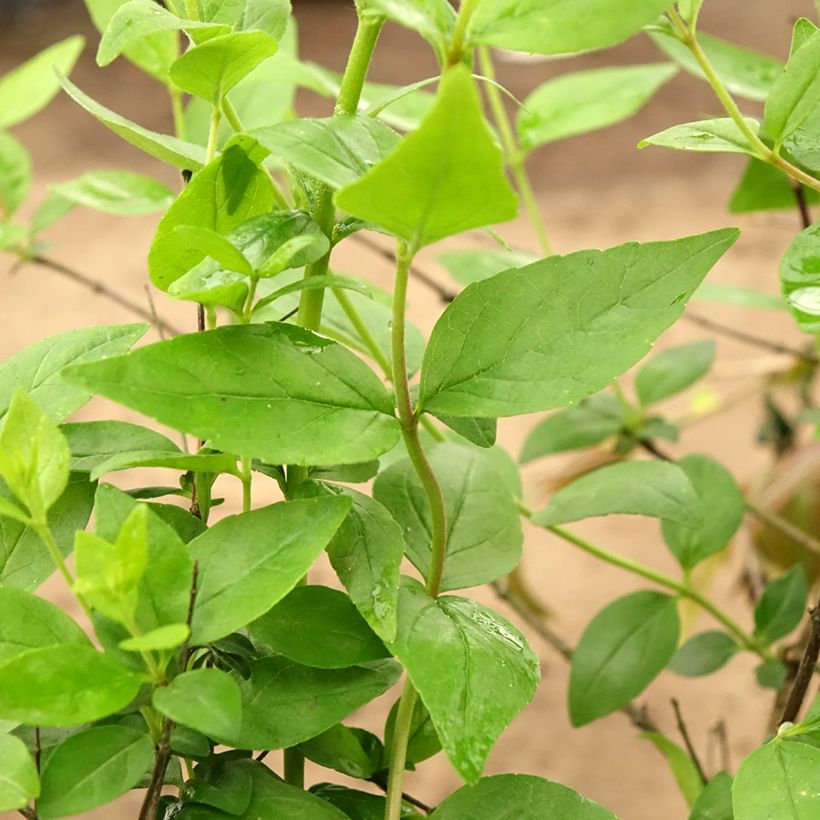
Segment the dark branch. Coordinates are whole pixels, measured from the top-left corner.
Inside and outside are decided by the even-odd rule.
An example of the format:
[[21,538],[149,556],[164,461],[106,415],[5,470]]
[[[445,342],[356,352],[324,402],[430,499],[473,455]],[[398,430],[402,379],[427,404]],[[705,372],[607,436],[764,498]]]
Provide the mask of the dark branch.
[[156,748],[155,763],[150,782],[139,815],[139,820],[156,820],[157,813],[167,768],[171,757],[170,738],[174,723],[166,717],[163,721],[160,738]]
[[804,701],[820,656],[820,608],[815,607],[809,610],[811,630],[789,697],[780,720],[781,724],[788,722],[792,723],[796,721]]
[[708,779],[692,742],[691,737],[685,724],[679,702],[674,697],[671,701],[675,715],[677,727],[689,755],[697,771],[703,785],[707,785]]
[[806,191],[801,183],[795,181],[793,184],[793,190],[799,214],[802,227],[804,230],[808,228],[812,225],[812,218],[806,195]]

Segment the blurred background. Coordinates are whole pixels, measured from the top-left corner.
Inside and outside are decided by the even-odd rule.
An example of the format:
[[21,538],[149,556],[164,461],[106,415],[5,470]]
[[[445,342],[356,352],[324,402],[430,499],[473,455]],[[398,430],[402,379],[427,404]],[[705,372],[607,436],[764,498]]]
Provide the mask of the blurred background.
[[[741,239],[714,271],[710,281],[744,285],[776,293],[778,259],[800,228],[796,210],[740,217],[728,214],[725,206],[745,164],[739,155],[677,153],[654,148],[636,151],[638,140],[673,124],[722,114],[707,85],[681,72],[632,120],[607,130],[546,146],[528,164],[555,250],[560,253],[636,240],[667,239],[734,224],[744,229]],[[663,759],[620,713],[576,731],[569,727],[566,710],[567,665],[538,635],[530,637],[543,662],[543,682],[532,704],[520,714],[491,755],[487,772],[530,772],[566,783],[628,820],[686,817],[686,809]],[[166,96],[152,80],[122,59],[102,71],[93,64],[97,38],[81,0],[0,0],[0,74],[69,34],[85,33],[88,44],[72,79],[92,97],[150,128],[170,132],[172,124]],[[644,699],[669,736],[676,736],[670,698],[678,698],[691,732],[711,772],[722,765],[718,723],[724,722],[732,767],[763,739],[771,698],[754,684],[753,658],[739,657],[715,676],[687,681],[665,672]],[[118,139],[62,94],[42,113],[13,132],[33,153],[36,179],[31,203],[39,203],[51,185],[95,168],[130,169],[178,186],[178,176]],[[50,271],[28,266],[11,273],[13,258],[0,254],[0,359],[50,334],[78,326],[129,321],[134,317],[109,301]],[[639,587],[634,578],[598,563],[547,534],[529,530],[523,571],[532,588],[553,612],[552,625],[573,644],[590,618],[610,600]],[[145,260],[157,217],[121,219],[78,208],[49,232],[51,256],[147,305]],[[751,397],[687,430],[671,451],[678,455],[702,450],[724,461],[742,484],[770,482],[770,452],[755,443],[762,416],[760,397]],[[781,58],[787,54],[793,20],[817,12],[811,0],[706,0],[700,29]],[[498,79],[521,99],[547,78],[567,71],[606,65],[656,62],[664,59],[647,38],[638,37],[617,48],[569,60],[498,57]],[[356,26],[351,1],[294,0],[302,56],[341,71]],[[434,55],[423,39],[389,23],[380,39],[370,77],[378,82],[405,83],[436,74]],[[577,528],[591,539],[671,573],[676,571],[654,521],[603,518]],[[771,363],[771,355],[718,337],[718,362],[709,384],[719,393],[735,395]],[[704,304],[696,312],[770,338],[798,344],[804,343],[787,314]],[[739,580],[745,547],[743,535],[715,579],[712,594],[745,625],[752,621]],[[432,805],[460,784],[442,755],[408,775],[406,790]],[[356,244],[344,243],[334,258],[338,269],[390,286],[390,265]],[[552,477],[573,461],[558,457],[525,470],[528,502],[542,506]],[[412,318],[428,332],[441,308],[436,296],[418,282],[411,283]],[[487,238],[477,234],[439,245],[421,255],[419,264],[450,289],[454,287],[434,258],[443,248],[485,245]],[[157,292],[157,310],[178,326],[194,329],[194,311],[189,303],[169,303]],[[501,426],[501,441],[515,456],[535,418],[525,418]],[[534,236],[523,216],[500,231],[511,245],[536,251]],[[391,701],[388,696],[348,722],[378,731]],[[708,335],[692,323],[681,320],[659,343],[663,347]],[[331,103],[305,93],[299,97],[299,111],[306,115],[329,115]],[[128,796],[114,807],[86,815],[99,818],[134,817],[136,802]],[[99,403],[83,411],[82,419],[106,412],[133,419],[121,409]],[[487,589],[475,595],[520,623]],[[44,593],[67,605],[66,595],[55,582]],[[334,774],[311,768],[312,783]],[[228,486],[226,511],[231,512],[235,488]],[[744,102],[743,111],[755,116],[758,106]],[[686,412],[686,400],[670,407],[672,412]],[[710,628],[706,617],[698,617],[699,628]]]

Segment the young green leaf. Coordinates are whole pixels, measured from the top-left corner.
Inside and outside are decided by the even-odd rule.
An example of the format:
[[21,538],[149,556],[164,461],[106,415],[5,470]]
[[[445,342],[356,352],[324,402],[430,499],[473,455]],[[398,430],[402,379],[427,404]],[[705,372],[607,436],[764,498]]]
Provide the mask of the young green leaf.
[[398,591],[400,580],[400,566],[405,550],[404,534],[386,508],[370,497],[350,488],[340,488],[340,492],[352,499],[351,511],[327,546],[328,555],[332,565],[355,605],[372,629],[385,641],[393,641],[396,633]]
[[525,99],[517,121],[518,138],[525,149],[531,149],[554,141],[604,128],[630,118],[668,81],[679,71],[675,66],[667,63],[613,67],[565,74],[542,84]]
[[799,624],[807,608],[808,592],[808,584],[805,569],[798,563],[786,573],[773,581],[766,587],[757,604],[754,612],[755,624],[755,636],[769,644],[786,636]]
[[444,424],[463,438],[480,447],[489,448],[495,446],[497,435],[497,419],[463,417],[443,415],[438,417]]
[[34,725],[51,726],[72,726],[97,720],[110,715],[127,705],[137,694],[142,683],[142,677],[132,672],[109,657],[98,652],[89,646],[74,644],[64,644],[29,650],[0,664],[0,718],[14,720]]
[[250,131],[252,135],[276,157],[301,172],[317,179],[335,189],[354,183],[392,152],[400,142],[399,137],[392,129],[377,120],[363,116],[338,116],[324,119],[298,119]]
[[790,57],[810,40],[812,35],[817,32],[818,28],[813,22],[803,16],[795,21],[792,33],[792,39],[790,51]]
[[69,96],[96,119],[127,142],[153,157],[182,170],[196,171],[204,166],[206,153],[204,147],[164,134],[159,133],[143,127],[114,112],[92,99],[63,75],[58,73],[60,84]]
[[24,146],[12,136],[0,131],[0,213],[4,214],[6,218],[11,218],[25,200],[29,190],[32,176],[32,167],[30,155]]
[[198,249],[207,257],[219,264],[222,268],[242,274],[249,277],[253,275],[253,269],[245,256],[227,239],[212,229],[191,225],[178,225],[173,230],[173,240]]
[[640,368],[636,377],[635,388],[639,399],[643,405],[648,405],[680,393],[705,375],[711,367],[715,357],[715,344],[713,340],[702,340],[672,347],[652,357]]
[[[499,477],[495,465],[481,450],[451,442],[443,442],[429,451],[428,457],[442,490],[447,518],[447,552],[441,584],[444,591],[487,583],[511,571],[520,559],[523,539],[519,514],[512,496]],[[425,577],[429,574],[431,558],[430,532],[432,527],[429,508],[423,486],[409,459],[404,459],[381,472],[374,485],[374,498],[388,509],[403,530],[407,545],[407,556]]]
[[645,732],[641,736],[650,741],[666,759],[680,791],[689,806],[692,806],[704,787],[698,769],[690,756],[677,744],[659,732]]
[[710,674],[720,669],[738,652],[739,648],[732,637],[721,631],[708,631],[696,635],[691,638],[678,649],[668,664],[670,670],[680,675],[688,677],[696,677]]
[[154,707],[176,723],[185,725],[209,736],[222,737],[232,737],[238,732],[242,719],[242,708],[239,688],[233,678],[225,672],[218,669],[201,668],[178,675],[168,686],[155,688],[152,700]]
[[124,171],[94,171],[86,174],[76,179],[50,186],[52,191],[65,199],[74,203],[115,215],[130,216],[147,214],[166,210],[173,201],[174,195],[167,186],[149,177]]
[[[644,148],[651,145],[679,150],[702,152],[731,152],[755,155],[755,150],[733,120],[729,118],[717,118],[676,125],[642,140],[638,143],[638,148]],[[746,123],[755,134],[759,128],[759,122],[751,118],[745,118]]]
[[74,36],[62,41],[47,48],[26,62],[5,74],[0,80],[0,129],[7,129],[31,117],[47,106],[58,92],[61,85],[55,77],[55,69],[62,74],[70,74],[84,46],[84,37]]
[[692,806],[689,820],[735,820],[732,809],[732,776],[725,772],[720,772],[709,781]]
[[[764,102],[783,67],[782,62],[770,56],[741,47],[736,44],[698,31],[698,42],[721,81],[732,94],[759,102]],[[689,72],[705,80],[701,67],[688,47],[678,39],[670,24],[654,26],[648,34],[658,48]]]
[[495,143],[483,115],[475,83],[466,68],[456,67],[447,71],[442,80],[435,105],[417,130],[403,141],[396,150],[358,181],[341,189],[334,198],[337,206],[351,214],[379,225],[417,248],[469,229],[512,219],[517,211],[516,197],[503,172],[501,151]]
[[525,464],[548,455],[592,446],[618,434],[625,425],[625,414],[622,402],[612,394],[600,393],[581,401],[578,405],[556,412],[544,420],[531,430],[525,442],[520,458],[521,463]]
[[565,406],[599,390],[645,355],[653,340],[681,315],[686,302],[709,270],[737,238],[737,230],[727,229],[670,242],[630,243],[605,251],[583,251],[563,257],[554,256],[522,268],[510,270],[468,287],[449,305],[435,326],[425,355],[419,401],[424,410],[452,415],[488,417],[508,416]]
[[170,650],[180,646],[190,637],[190,630],[187,624],[180,623],[161,626],[139,636],[126,639],[120,642],[120,648],[131,652],[148,652]]
[[321,668],[341,668],[389,657],[387,650],[344,593],[324,586],[298,586],[263,616],[249,624],[249,631],[254,640],[277,654],[306,665]]
[[641,591],[621,598],[605,607],[588,625],[573,656],[570,676],[569,697],[569,713],[573,726],[582,726],[619,709],[644,690],[666,666],[676,650],[680,628],[680,621],[675,598],[654,591]]
[[42,411],[28,393],[20,388],[14,395],[0,430],[0,474],[11,491],[28,509],[37,525],[45,524],[47,512],[62,495],[68,484],[71,458],[67,443],[56,424]]
[[547,506],[532,517],[533,524],[546,527],[572,522],[590,517],[617,514],[642,515],[688,523],[702,520],[699,499],[688,477],[682,468],[669,462],[657,461],[627,461],[604,466],[586,474],[556,492]]
[[745,501],[741,491],[731,474],[716,460],[702,454],[690,454],[678,460],[677,464],[684,472],[694,488],[698,498],[702,522],[664,520],[662,528],[665,541],[684,569],[691,570],[701,561],[725,548],[740,527],[745,513]]
[[[189,548],[199,567],[199,587],[193,619],[193,642],[199,644],[217,640],[263,615],[295,586],[330,540],[350,510],[350,502],[341,496],[280,503],[222,520],[190,543]],[[230,562],[224,561],[227,549],[233,557]]]
[[234,453],[249,453],[270,463],[317,464],[354,462],[372,459],[391,448],[400,434],[390,395],[370,368],[351,352],[321,336],[284,324],[234,326],[181,337],[142,348],[126,356],[67,370],[64,375],[72,383],[105,395],[175,428],[207,439],[211,447]]
[[469,44],[486,44],[505,49],[551,55],[574,53],[610,47],[627,39],[655,20],[665,9],[668,4],[662,0],[575,0],[571,4],[560,0],[486,0],[479,5],[470,19],[467,36]]
[[528,252],[522,251],[498,249],[490,250],[461,250],[449,251],[439,254],[438,259],[452,277],[458,282],[464,285],[490,278],[501,271],[522,266],[537,261],[538,257]]
[[26,591],[0,585],[0,663],[31,649],[66,644],[90,645],[88,638],[76,622],[55,605]]
[[0,734],[0,760],[2,764],[0,771],[0,811],[4,812],[17,810],[26,807],[32,799],[37,798],[40,792],[40,782],[36,764],[26,745],[17,737],[7,734]]
[[[205,228],[224,236],[251,218],[269,213],[273,209],[274,194],[271,180],[255,161],[258,144],[249,137],[240,137],[236,143],[226,146],[221,155],[194,177],[161,220],[148,256],[149,272],[153,284],[166,292],[172,283],[201,262],[207,255],[206,250],[190,246],[184,237],[175,233],[176,227],[184,225]],[[235,245],[250,259],[246,243],[235,241]]]
[[[728,206],[730,213],[747,213],[757,211],[795,209],[795,191],[789,179],[777,167],[753,158],[748,161],[743,177],[731,197]],[[801,188],[808,204],[813,205],[820,202],[820,193],[805,187]]]
[[381,661],[340,669],[319,669],[302,665],[281,657],[271,657],[252,662],[250,679],[239,681],[243,708],[242,728],[237,737],[223,738],[239,749],[276,749],[289,747],[315,737],[389,689],[401,675],[401,668],[393,661]]
[[732,787],[732,800],[735,820],[767,820],[776,816],[780,820],[810,820],[816,811],[817,797],[820,792],[820,749],[800,742],[780,740],[776,738],[750,754],[741,764]]
[[504,774],[483,778],[474,785],[463,786],[442,802],[431,816],[431,820],[497,820],[503,816],[525,818],[553,818],[563,820],[617,820],[612,813],[567,787],[533,775]]
[[325,767],[333,769],[354,778],[368,780],[382,767],[384,748],[376,736],[362,729],[350,728],[339,723],[317,736],[300,744],[299,748],[307,759]]
[[[34,528],[19,521],[0,516],[0,584],[31,591],[35,589],[56,570],[54,559]],[[75,531],[85,527],[92,510],[95,488],[95,484],[88,481],[87,475],[77,474],[70,476],[67,488],[49,510],[48,519],[51,531],[59,550],[64,557],[70,554],[73,548]],[[9,499],[10,491],[0,482],[0,498]]]
[[799,49],[792,54],[782,72],[775,82],[766,101],[763,125],[764,132],[775,143],[775,150],[779,149],[785,139],[792,135],[814,112],[820,102],[820,32],[815,32]]
[[780,278],[781,288],[788,307],[801,330],[813,334],[820,330],[820,273],[816,268],[815,261],[820,253],[820,224],[814,224],[799,234],[793,241],[785,253],[780,266]]
[[199,9],[202,21],[224,24],[241,31],[256,30],[265,32],[278,41],[283,37],[291,10],[290,0],[232,0],[228,3],[223,0],[200,0]]
[[22,350],[0,364],[0,421],[6,415],[16,388],[23,388],[44,412],[58,423],[85,404],[91,397],[90,392],[67,385],[61,377],[61,371],[69,365],[93,361],[126,352],[147,331],[147,324],[105,326],[74,330],[52,336]]
[[69,737],[54,749],[48,758],[42,774],[42,790],[37,805],[38,816],[45,820],[83,813],[108,803],[136,786],[150,768],[154,754],[154,745],[149,735],[142,731],[122,725],[106,725],[86,729]]
[[476,782],[480,776],[487,756],[498,737],[534,694],[540,677],[538,660],[520,633],[500,616],[473,601],[452,596],[431,599],[418,582],[406,578],[400,593],[399,623],[396,641],[388,646],[402,663],[430,714],[445,751],[456,770],[468,782]]
[[226,94],[257,66],[277,51],[277,43],[269,34],[259,31],[246,31],[213,37],[187,51],[172,64],[169,73],[171,81],[180,89],[218,105]]

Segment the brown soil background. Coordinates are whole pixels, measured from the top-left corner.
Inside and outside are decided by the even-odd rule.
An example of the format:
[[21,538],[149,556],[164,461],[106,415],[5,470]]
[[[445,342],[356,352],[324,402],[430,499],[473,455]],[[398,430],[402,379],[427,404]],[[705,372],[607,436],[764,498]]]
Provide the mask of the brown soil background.
[[[794,212],[738,218],[727,214],[725,205],[744,164],[740,157],[634,149],[638,140],[669,125],[721,112],[704,84],[681,73],[632,122],[548,147],[533,158],[530,169],[557,252],[680,236],[736,223],[744,230],[740,241],[712,274],[711,281],[746,285],[776,292],[778,259],[799,227]],[[535,635],[532,644],[542,657],[543,681],[532,704],[520,714],[492,752],[486,773],[532,772],[572,786],[615,812],[623,820],[685,819],[686,809],[663,759],[619,713],[578,731],[569,726],[566,713],[567,666]],[[73,77],[81,87],[116,110],[153,128],[170,130],[170,118],[162,90],[122,60],[102,72],[92,63],[95,38],[80,0],[30,5],[15,21],[0,28],[0,74],[52,42],[80,30],[91,42]],[[678,697],[696,742],[713,772],[718,764],[714,744],[706,741],[711,726],[726,719],[733,767],[762,740],[770,698],[753,683],[753,659],[741,656],[714,677],[690,682],[664,673],[643,699],[671,736],[675,734],[669,698]],[[43,113],[14,131],[34,153],[36,178],[33,202],[39,201],[49,185],[94,168],[126,168],[151,174],[176,186],[175,175],[117,139],[64,96],[59,98]],[[10,276],[8,256],[0,260],[0,358],[48,335],[77,326],[130,321],[132,317],[117,307],[46,270],[27,267]],[[532,586],[555,613],[552,626],[574,643],[593,614],[614,598],[642,586],[630,576],[600,564],[546,534],[528,530],[524,570]],[[157,218],[121,219],[78,209],[51,231],[52,255],[146,303],[144,260]],[[703,12],[702,29],[782,57],[787,52],[793,19],[815,11],[810,0],[711,0]],[[767,468],[768,454],[753,442],[761,412],[753,399],[686,432],[673,453],[704,451],[723,459],[741,481],[751,481]],[[351,3],[295,0],[304,56],[340,70],[356,23]],[[563,62],[528,60],[500,63],[499,78],[520,98],[549,77],[573,68],[658,61],[659,55],[647,38],[638,37],[618,48]],[[635,519],[600,519],[577,528],[592,539],[673,574],[676,570],[654,522]],[[378,47],[371,78],[396,84],[430,76],[436,70],[428,46],[408,31],[388,25]],[[699,305],[698,312],[775,339],[801,342],[788,317],[725,306]],[[759,351],[718,339],[719,360],[711,386],[730,393],[744,383],[737,376],[766,363]],[[460,783],[443,756],[408,774],[406,790],[433,805]],[[752,621],[736,579],[744,539],[739,537],[736,550],[716,577],[712,594],[745,625]],[[336,257],[336,267],[389,285],[390,271],[382,261],[348,242]],[[429,331],[440,307],[423,285],[412,285],[412,318]],[[547,478],[564,462],[558,459],[526,470],[529,501],[543,503]],[[535,418],[502,423],[501,440],[515,454]],[[96,818],[135,818],[138,795],[128,795],[115,805],[85,815]],[[389,695],[349,721],[378,731],[391,700]],[[167,303],[157,293],[160,314],[193,330],[191,305]],[[501,231],[512,245],[535,248],[523,217]],[[683,321],[664,336],[662,346],[704,336],[695,326]],[[99,417],[102,411],[133,419],[121,409],[99,402],[82,411],[81,418]],[[318,115],[329,114],[329,103],[305,97],[302,111]],[[52,578],[43,593],[69,606],[66,592]],[[434,262],[439,245],[421,261],[445,283],[446,275]],[[461,247],[487,242],[480,234],[446,244]],[[310,767],[310,782],[335,778],[334,773]],[[493,594],[482,588],[475,596],[493,605]],[[318,569],[315,580],[331,580],[326,569]],[[711,628],[707,617],[698,615],[697,627]],[[235,487],[224,486],[229,499],[236,499]],[[758,106],[746,103],[743,109],[754,115]]]

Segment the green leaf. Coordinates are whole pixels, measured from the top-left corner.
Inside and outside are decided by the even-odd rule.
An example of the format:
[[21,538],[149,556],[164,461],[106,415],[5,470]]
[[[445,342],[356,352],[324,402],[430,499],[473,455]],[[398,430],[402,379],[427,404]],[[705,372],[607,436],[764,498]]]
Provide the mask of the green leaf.
[[22,350],[0,364],[0,421],[5,416],[16,388],[25,389],[43,411],[56,421],[61,421],[85,404],[92,396],[88,392],[66,384],[61,377],[61,371],[70,364],[94,361],[127,351],[147,330],[147,324],[106,326],[74,330],[52,336]]
[[661,87],[677,73],[678,68],[665,62],[660,64],[612,67],[565,74],[542,84],[525,99],[517,121],[517,128],[520,141],[525,150],[570,137],[610,126],[629,118],[638,112]]
[[0,734],[0,811],[5,812],[23,808],[40,793],[40,782],[36,764],[26,745],[17,737],[7,734]]
[[[748,163],[742,179],[733,193],[728,206],[731,213],[746,213],[764,210],[794,209],[796,205],[795,191],[788,177],[775,167],[752,157]],[[819,192],[803,187],[803,192],[808,204],[817,204],[820,200]]]
[[554,256],[522,268],[510,270],[468,287],[446,309],[435,326],[425,354],[419,404],[429,412],[482,417],[508,416],[565,406],[599,390],[645,355],[653,341],[681,315],[686,302],[708,271],[737,238],[737,230],[727,229],[670,242],[630,243],[605,251],[583,251],[563,257]]
[[792,39],[790,51],[790,57],[800,48],[808,42],[811,37],[818,29],[817,25],[803,16],[795,21],[792,33]]
[[252,772],[247,760],[235,759],[229,754],[213,755],[208,759],[197,765],[193,777],[185,783],[185,802],[210,806],[232,815],[241,815],[246,812],[251,800],[253,787]]
[[495,446],[497,434],[497,419],[491,419],[448,416],[444,415],[439,418],[444,424],[464,438],[480,447],[489,448]]
[[801,330],[815,334],[820,328],[820,224],[814,224],[800,233],[789,246],[781,262],[780,269],[780,280],[782,292],[785,297],[787,305]]
[[[643,148],[652,145],[679,150],[702,152],[730,152],[755,154],[754,149],[734,121],[729,118],[716,118],[677,125],[639,141],[638,148]],[[752,118],[745,118],[747,124],[756,134],[760,124]]]
[[677,744],[658,732],[647,732],[640,735],[651,742],[666,759],[680,791],[689,806],[692,806],[704,787],[698,769],[690,756]]
[[769,644],[787,635],[798,626],[807,608],[808,592],[808,582],[804,568],[799,564],[767,585],[757,604],[754,612],[755,624],[755,636]]
[[588,447],[599,443],[619,433],[625,425],[625,417],[623,404],[618,398],[610,394],[600,393],[583,400],[577,405],[557,412],[545,419],[532,429],[525,442],[520,458],[521,463],[524,464],[548,455]]
[[[34,590],[56,570],[55,563],[48,549],[34,529],[18,521],[0,517],[0,584],[28,590]],[[94,483],[89,482],[86,475],[72,475],[65,491],[50,509],[48,517],[51,530],[61,554],[66,557],[73,550],[74,532],[85,527],[92,509],[95,487]],[[10,492],[0,483],[0,497],[10,496]]]
[[778,691],[783,687],[788,676],[788,670],[786,666],[782,661],[776,660],[768,660],[756,667],[755,674],[757,682],[760,687]]
[[429,712],[448,757],[460,775],[468,782],[478,781],[488,753],[499,736],[535,693],[540,675],[538,660],[520,633],[497,614],[473,601],[451,596],[431,599],[417,581],[406,579],[400,593],[399,623],[396,641],[389,646],[405,667],[412,682]]
[[[134,54],[138,53],[139,45],[135,48],[133,44],[159,32],[174,32],[184,29],[203,37],[229,33],[230,27],[223,25],[217,25],[181,18],[150,0],[132,0],[119,7],[106,26],[96,54],[97,66],[107,66],[124,52]],[[156,43],[162,42],[159,38],[155,38]]]
[[[237,143],[226,147],[222,154],[214,160],[191,180],[160,222],[149,253],[148,261],[151,280],[159,289],[167,291],[172,283],[201,262],[207,255],[206,250],[190,246],[182,235],[176,234],[175,229],[183,225],[205,228],[224,236],[251,218],[272,211],[274,194],[271,180],[257,165],[252,156],[257,144],[248,137],[240,137]],[[253,263],[246,244],[235,241],[235,245]]]
[[72,454],[71,468],[76,471],[90,472],[113,457],[126,455],[136,457],[147,452],[154,453],[181,454],[179,447],[163,435],[153,430],[134,424],[112,420],[63,424],[60,428],[68,443]]
[[456,67],[447,71],[443,78],[435,104],[418,129],[403,141],[397,149],[358,181],[340,190],[334,199],[338,207],[357,217],[374,222],[417,248],[469,229],[512,219],[517,211],[516,198],[503,172],[501,151],[495,143],[483,116],[475,83],[466,68]]
[[52,194],[47,197],[37,208],[32,217],[30,225],[30,237],[33,239],[40,233],[54,224],[74,208],[74,203]]
[[174,240],[199,249],[208,257],[218,263],[222,268],[249,276],[253,276],[253,269],[243,254],[226,238],[211,229],[190,225],[179,225],[173,229]]
[[109,657],[98,652],[89,646],[64,644],[30,650],[0,664],[0,718],[14,720],[29,724],[47,726],[72,726],[97,720],[112,714],[128,704],[137,694],[142,682],[142,677],[133,673]]
[[[406,760],[407,768],[432,757],[442,750],[442,746],[429,712],[422,701],[418,697],[415,702],[411,719],[407,745]],[[395,702],[388,716],[384,729],[385,749],[392,749],[394,740],[395,722],[400,703],[400,699]]]
[[48,47],[26,62],[5,74],[0,80],[0,129],[9,128],[31,117],[47,106],[58,92],[61,84],[55,79],[55,69],[62,74],[70,74],[84,46],[84,37],[74,36]]
[[151,156],[182,170],[198,171],[205,163],[205,148],[168,135],[156,132],[141,126],[112,111],[91,98],[64,76],[58,74],[61,86],[71,98],[109,129],[126,141]]
[[692,29],[696,26],[699,14],[704,0],[679,0],[678,4],[678,8],[682,18]]
[[433,47],[440,62],[443,63],[455,23],[456,15],[451,5],[445,0],[365,0],[364,7],[383,14],[389,19],[407,27],[424,37]]
[[641,515],[688,523],[702,519],[699,499],[685,471],[674,463],[658,461],[625,461],[604,466],[585,474],[555,493],[547,506],[533,515],[532,520],[536,525],[547,527],[592,517],[616,514]]
[[[716,73],[731,94],[759,102],[764,102],[783,67],[782,62],[764,54],[741,47],[736,44],[698,31],[698,41]],[[655,27],[648,34],[658,48],[689,72],[705,80],[701,67],[687,46],[679,41],[670,24],[663,27]]]
[[66,441],[56,424],[47,416],[25,390],[19,389],[14,395],[0,431],[0,475],[17,498],[24,503],[38,524],[45,523],[47,512],[60,497],[68,485],[71,455]]
[[146,652],[170,650],[180,646],[190,637],[190,630],[186,623],[178,623],[158,627],[138,637],[134,637],[120,641],[120,648],[132,652]]
[[732,789],[734,820],[765,820],[776,817],[780,820],[810,820],[816,811],[817,796],[820,792],[820,749],[798,742],[774,739],[748,756],[742,763],[736,775]]
[[276,157],[302,173],[315,178],[335,189],[354,183],[385,158],[400,142],[398,135],[389,127],[375,119],[364,116],[338,116],[324,119],[298,119],[249,132]]
[[0,497],[0,517],[6,517],[11,519],[16,522],[21,523],[28,527],[31,523],[30,516],[16,503],[7,499]]
[[738,652],[739,648],[732,637],[721,631],[708,631],[696,635],[691,638],[678,649],[669,663],[668,668],[677,674],[688,677],[696,677],[710,674],[720,669]]
[[804,123],[809,116],[813,114],[820,103],[820,32],[815,32],[800,48],[791,55],[782,72],[775,82],[766,100],[763,127],[764,132],[775,143],[775,150]]
[[24,202],[29,191],[32,175],[32,167],[30,155],[24,146],[12,136],[0,131],[0,213],[4,214],[6,218],[11,218],[20,206]]
[[354,604],[370,626],[383,640],[392,641],[396,633],[398,591],[400,580],[400,566],[405,549],[404,537],[400,527],[385,508],[369,496],[349,488],[340,488],[340,492],[352,499],[352,509],[327,547],[329,559]]
[[715,342],[710,339],[679,345],[665,350],[649,359],[639,370],[636,378],[635,387],[640,402],[644,405],[649,405],[682,392],[704,376],[712,366],[715,354]]
[[324,586],[298,586],[268,612],[250,624],[249,631],[254,640],[277,654],[306,665],[321,668],[341,668],[389,657],[385,647],[358,612],[348,596],[341,592]]
[[[440,588],[445,591],[487,583],[511,571],[520,561],[523,538],[518,510],[510,492],[500,479],[495,465],[481,450],[445,441],[429,451],[428,458],[442,488],[447,520],[447,553]],[[403,459],[382,472],[377,478],[373,490],[375,499],[387,508],[402,528],[407,542],[407,556],[425,577],[430,573],[432,524],[426,494],[410,459]]]
[[90,645],[88,638],[76,622],[59,608],[47,601],[24,590],[3,586],[0,589],[0,663],[5,661],[31,649],[66,644]]
[[150,768],[154,755],[154,744],[147,733],[122,725],[107,725],[87,729],[71,736],[57,746],[48,758],[42,774],[42,790],[37,805],[38,816],[45,820],[83,813],[108,803],[136,786]]
[[299,749],[307,759],[324,767],[333,769],[354,778],[367,780],[371,778],[375,772],[381,770],[384,749],[378,738],[365,730],[346,727],[342,724],[337,724],[321,734],[299,745]]
[[[355,790],[329,783],[322,783],[311,787],[311,792],[341,810],[349,820],[383,820],[386,809],[386,798],[369,793]],[[400,818],[404,820],[418,820],[423,817],[407,803],[402,803]]]
[[217,23],[225,24],[242,31],[251,30],[262,30],[278,41],[283,36],[291,10],[289,0],[201,0],[199,5],[202,20]]
[[172,453],[161,451],[147,451],[135,454],[125,453],[114,455],[96,466],[91,472],[91,478],[96,479],[108,473],[139,467],[154,467],[198,473],[225,474],[237,474],[237,457],[227,453],[202,453],[189,455],[182,452]]
[[690,454],[678,460],[677,464],[684,472],[694,488],[698,497],[702,523],[663,520],[663,538],[685,571],[691,570],[701,561],[725,548],[740,527],[745,513],[745,501],[742,493],[732,476],[720,463],[708,456],[697,454]]
[[619,709],[644,690],[666,666],[676,650],[680,628],[676,598],[656,592],[642,591],[621,598],[605,607],[588,625],[573,656],[569,690],[569,712],[573,726],[582,726]]
[[519,267],[537,261],[538,257],[528,252],[522,251],[500,249],[484,250],[471,250],[449,251],[439,254],[438,259],[452,277],[461,284],[466,285],[489,278],[502,271],[510,268]]
[[617,820],[613,814],[567,787],[533,775],[504,774],[483,778],[474,785],[463,786],[441,803],[431,816],[431,820],[497,820],[502,817],[516,817],[526,820],[553,818],[563,820]]
[[[280,503],[222,520],[190,543],[189,548],[199,567],[199,586],[192,626],[192,641],[197,644],[210,642],[229,634],[261,616],[280,600],[297,584],[337,530],[350,509],[350,502],[343,498],[321,498]],[[232,555],[231,561],[225,561],[226,550]]]
[[240,749],[276,749],[290,747],[320,734],[389,689],[399,679],[401,668],[392,661],[378,661],[369,664],[330,670],[304,666],[281,657],[271,657],[252,662],[250,679],[239,681],[242,696],[243,722],[239,736],[222,739]]
[[52,191],[65,199],[78,204],[115,215],[127,216],[148,214],[166,210],[175,197],[167,186],[149,177],[124,171],[94,171],[86,174],[76,179],[51,186]]
[[732,778],[727,772],[719,772],[707,784],[694,803],[688,820],[734,820],[731,791],[732,785]]
[[209,736],[222,737],[231,737],[238,731],[242,720],[242,708],[239,688],[233,678],[225,672],[218,669],[201,668],[178,675],[168,686],[155,688],[152,702],[155,708],[176,723],[185,725]]
[[365,461],[390,449],[399,437],[399,427],[388,391],[367,365],[343,347],[319,335],[283,323],[226,327],[208,332],[179,337],[142,348],[128,355],[68,370],[64,374],[71,382],[104,395],[180,430],[206,439],[211,447],[229,452],[250,454],[267,462],[309,465]]
[[655,20],[669,5],[662,0],[575,0],[571,4],[560,0],[487,0],[480,4],[471,18],[468,28],[468,43],[473,44],[486,44],[505,49],[551,55],[573,53],[609,47],[627,39]]
[[211,38],[187,51],[172,64],[169,72],[171,81],[180,89],[218,105],[225,95],[258,65],[277,51],[277,43],[268,33],[258,31],[232,33]]

